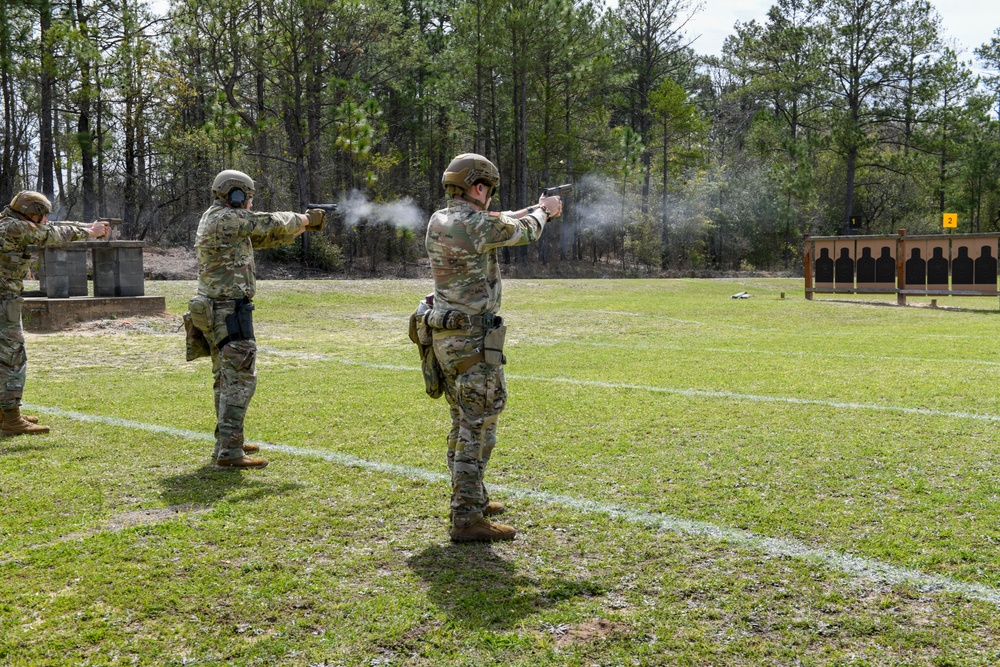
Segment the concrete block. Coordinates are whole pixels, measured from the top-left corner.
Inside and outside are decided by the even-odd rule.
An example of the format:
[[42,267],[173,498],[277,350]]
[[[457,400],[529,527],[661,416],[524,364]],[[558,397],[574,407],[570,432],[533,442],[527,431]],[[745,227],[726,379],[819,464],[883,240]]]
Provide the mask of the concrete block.
[[69,298],[70,294],[69,276],[66,274],[56,275],[50,274],[46,276],[46,284],[45,288],[48,298]]
[[43,290],[53,298],[62,298],[87,295],[87,251],[93,251],[92,264],[95,297],[144,296],[143,241],[81,241],[59,247],[33,247],[40,255],[39,279]]

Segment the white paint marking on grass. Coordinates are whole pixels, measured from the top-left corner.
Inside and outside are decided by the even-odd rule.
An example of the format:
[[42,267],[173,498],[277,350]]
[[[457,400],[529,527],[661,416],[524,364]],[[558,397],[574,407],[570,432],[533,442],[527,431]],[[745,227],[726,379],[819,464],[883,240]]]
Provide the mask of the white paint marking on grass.
[[976,365],[996,367],[1000,366],[1000,362],[974,359],[948,358],[949,359],[900,356],[813,352],[790,350],[771,350],[736,348],[723,348],[665,345],[640,345],[629,343],[600,342],[585,340],[557,338],[529,337],[533,342],[557,345],[579,345],[604,348],[636,350],[640,349],[717,354],[743,354],[751,356],[772,356],[805,358],[809,357],[873,361],[894,361],[924,363],[944,363],[950,365]]
[[[495,491],[543,505],[603,515],[661,531],[724,542],[753,549],[772,557],[787,557],[808,561],[858,578],[889,585],[912,585],[923,591],[940,591],[1000,607],[1000,590],[985,585],[927,573],[831,549],[817,549],[797,540],[759,536],[747,531],[706,522],[688,520],[660,513],[640,510],[621,505],[505,485],[491,485]],[[257,441],[263,449],[299,457],[316,458],[340,465],[431,483],[450,483],[450,475],[415,467],[368,460],[346,454]],[[215,441],[212,434],[116,418],[76,412],[48,406],[26,405],[27,409],[73,420],[131,429],[201,441]]]
[[[849,410],[863,410],[881,412],[890,412],[925,416],[964,419],[991,422],[1000,422],[1000,415],[876,404],[847,402],[830,400],[748,394],[726,391],[675,388],[649,385],[555,377],[548,377],[513,374],[505,374],[508,379],[542,382],[608,389],[622,389],[674,395],[765,403],[779,403],[795,405],[811,405]],[[384,370],[419,372],[419,368],[341,359],[330,355],[294,352],[260,347],[259,352],[281,356],[328,362]]]
[[382,370],[405,371],[409,372],[420,371],[420,369],[412,366],[407,366],[384,364],[379,364],[358,360],[345,359],[322,353],[314,353],[284,350],[262,347],[258,347],[258,353],[263,353],[278,356],[303,360],[332,362],[344,365],[363,367]]
[[[718,322],[709,323],[700,321],[675,318],[656,313],[637,313],[622,311],[587,310],[585,311],[569,311],[582,315],[589,315],[593,313],[639,318],[647,318],[700,327],[726,328],[742,331],[749,331],[761,333],[777,333],[785,335],[806,336],[857,336],[857,331],[837,330],[796,330],[790,331],[779,328],[768,328]],[[957,334],[917,333],[908,335],[908,339],[924,338],[943,339],[968,339],[974,336],[967,334]]]

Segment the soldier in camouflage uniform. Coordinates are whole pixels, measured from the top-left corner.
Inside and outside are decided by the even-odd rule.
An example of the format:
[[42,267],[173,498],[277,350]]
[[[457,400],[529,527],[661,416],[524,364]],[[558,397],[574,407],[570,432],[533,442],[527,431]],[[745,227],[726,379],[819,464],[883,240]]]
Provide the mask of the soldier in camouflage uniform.
[[192,323],[202,332],[209,345],[212,361],[217,422],[215,448],[213,454],[217,466],[224,468],[259,468],[267,465],[267,459],[245,456],[260,449],[244,441],[244,419],[256,386],[256,348],[251,315],[255,284],[254,248],[274,247],[290,243],[306,230],[320,231],[325,223],[324,210],[310,209],[304,214],[289,212],[261,213],[251,212],[255,184],[247,174],[232,169],[219,173],[213,184],[214,203],[202,216],[197,232],[195,245],[199,271],[198,294],[189,304]]
[[501,282],[496,252],[499,247],[523,245],[538,240],[547,221],[561,214],[561,198],[542,196],[536,206],[509,213],[487,211],[500,180],[498,169],[482,155],[462,154],[451,161],[441,180],[450,199],[447,208],[434,212],[427,227],[426,244],[435,284],[432,307],[423,321],[433,329],[433,351],[441,366],[445,395],[449,404],[452,424],[448,439],[448,464],[452,477],[450,538],[454,541],[485,541],[514,539],[515,528],[484,518],[504,512],[503,504],[490,501],[482,478],[495,444],[498,419],[507,399],[503,367],[502,340],[505,328],[497,314],[501,304]]
[[47,217],[53,211],[50,201],[41,193],[22,190],[0,214],[0,408],[4,417],[0,429],[5,436],[24,434],[49,433],[49,427],[38,424],[38,417],[20,415],[20,406],[25,384],[27,360],[21,321],[22,289],[32,256],[26,248],[30,245],[57,245],[88,238],[107,236],[109,228],[107,222],[96,222],[89,224],[74,222],[49,223]]

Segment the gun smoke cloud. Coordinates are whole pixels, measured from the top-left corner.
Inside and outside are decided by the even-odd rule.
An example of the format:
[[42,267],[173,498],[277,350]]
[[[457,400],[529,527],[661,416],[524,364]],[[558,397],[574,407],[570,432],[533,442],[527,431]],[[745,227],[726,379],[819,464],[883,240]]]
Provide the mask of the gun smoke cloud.
[[346,225],[353,227],[363,223],[387,223],[395,227],[414,229],[426,222],[429,216],[414,204],[413,200],[407,197],[393,202],[371,202],[361,191],[354,190],[342,196],[339,202],[339,210],[343,216]]
[[573,201],[574,213],[582,228],[599,229],[622,223],[622,199],[621,186],[614,183],[609,177],[597,174],[588,174],[579,179],[578,183],[574,185],[575,197]]

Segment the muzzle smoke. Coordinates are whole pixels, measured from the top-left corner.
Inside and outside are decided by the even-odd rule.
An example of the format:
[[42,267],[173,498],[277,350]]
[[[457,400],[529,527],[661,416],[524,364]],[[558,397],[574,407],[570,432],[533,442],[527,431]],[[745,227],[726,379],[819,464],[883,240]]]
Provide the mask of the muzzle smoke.
[[413,229],[426,222],[428,216],[409,197],[391,202],[371,202],[361,191],[353,190],[339,199],[340,211],[344,218],[345,224],[352,227],[362,223],[387,223],[395,227],[401,227]]

